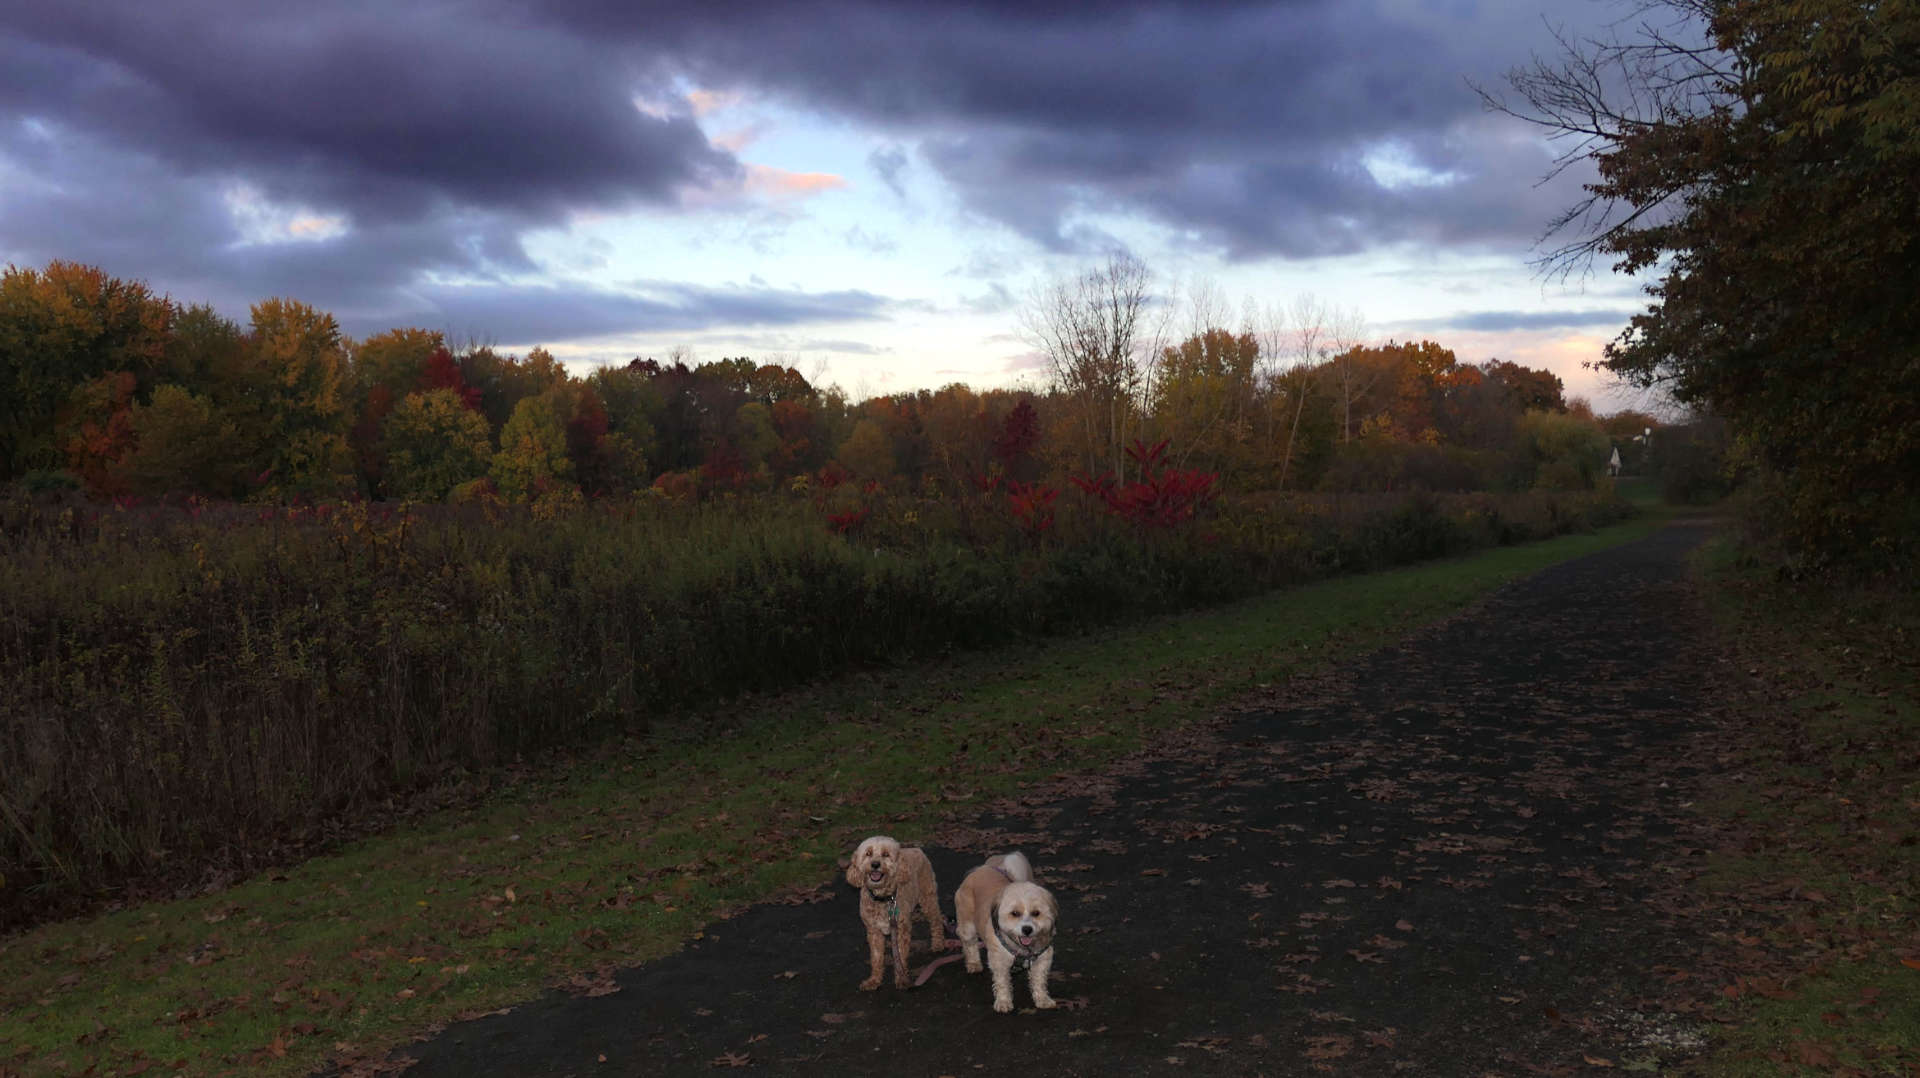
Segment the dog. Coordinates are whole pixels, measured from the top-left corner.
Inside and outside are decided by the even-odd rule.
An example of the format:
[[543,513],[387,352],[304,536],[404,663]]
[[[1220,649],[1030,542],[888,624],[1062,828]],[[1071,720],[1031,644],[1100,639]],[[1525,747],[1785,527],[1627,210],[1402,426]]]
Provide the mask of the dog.
[[881,984],[887,940],[891,937],[893,978],[895,988],[908,988],[907,969],[913,915],[917,913],[929,923],[932,951],[945,950],[945,923],[939,908],[936,878],[930,862],[921,849],[901,846],[894,838],[877,834],[860,842],[845,873],[848,883],[860,888],[859,910],[868,941],[870,976],[858,986],[864,991],[876,990]]
[[993,1010],[1005,1014],[1013,1009],[1011,975],[1016,966],[1026,965],[1034,1007],[1049,1010],[1057,1005],[1046,987],[1054,955],[1053,944],[1057,919],[1057,905],[1052,893],[1032,881],[1032,869],[1026,858],[1018,851],[992,858],[969,872],[955,894],[956,924],[968,973],[981,972],[983,954],[992,974]]

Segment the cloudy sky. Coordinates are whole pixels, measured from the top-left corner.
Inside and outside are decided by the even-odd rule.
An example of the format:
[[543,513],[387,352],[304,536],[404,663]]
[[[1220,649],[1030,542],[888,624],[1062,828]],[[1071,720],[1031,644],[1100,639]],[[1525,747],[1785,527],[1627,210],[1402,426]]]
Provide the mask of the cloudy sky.
[[1632,13],[1609,0],[1296,0],[1055,4],[1036,0],[780,2],[261,0],[17,0],[0,9],[0,262],[80,260],[241,318],[257,299],[290,295],[334,312],[352,335],[415,325],[517,351],[542,343],[577,370],[686,346],[699,358],[779,356],[860,396],[965,381],[981,388],[1037,379],[1017,316],[1037,282],[1089,267],[1117,248],[1143,259],[1169,296],[1202,279],[1240,305],[1288,307],[1302,292],[1364,315],[1370,339],[1432,337],[1473,361],[1497,357],[1550,368],[1606,409],[1603,383],[1583,367],[1639,306],[1638,286],[1600,272],[1583,283],[1542,280],[1528,264],[1544,226],[1578,196],[1579,169],[1542,185],[1556,151],[1535,131],[1484,110],[1470,87],[1555,49],[1550,28],[1593,34]]

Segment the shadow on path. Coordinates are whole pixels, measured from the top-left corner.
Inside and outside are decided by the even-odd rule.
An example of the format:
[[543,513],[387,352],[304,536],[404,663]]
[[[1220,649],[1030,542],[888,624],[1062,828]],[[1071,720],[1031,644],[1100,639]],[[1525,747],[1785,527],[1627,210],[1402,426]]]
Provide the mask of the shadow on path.
[[1503,589],[1469,612],[1319,678],[1295,681],[1107,776],[1067,779],[949,828],[928,845],[949,915],[953,886],[986,853],[1020,847],[1062,902],[1052,989],[1062,1008],[1035,1012],[1017,976],[1014,1015],[993,1014],[987,981],[946,964],[921,989],[860,993],[866,951],[853,891],[835,876],[803,904],[757,906],[712,927],[681,954],[615,975],[620,992],[591,999],[555,994],[407,1047],[415,1076],[700,1074],[735,1066],[802,1074],[962,1075],[1020,1070],[1037,1075],[1216,1074],[1546,1074],[1673,1061],[1674,1050],[1649,1047],[1635,1003],[1648,996],[1677,929],[1649,900],[1681,794],[1660,777],[1687,773],[1674,759],[1702,706],[1700,613],[1685,583],[1684,556],[1702,534],[1696,524],[1551,569]]

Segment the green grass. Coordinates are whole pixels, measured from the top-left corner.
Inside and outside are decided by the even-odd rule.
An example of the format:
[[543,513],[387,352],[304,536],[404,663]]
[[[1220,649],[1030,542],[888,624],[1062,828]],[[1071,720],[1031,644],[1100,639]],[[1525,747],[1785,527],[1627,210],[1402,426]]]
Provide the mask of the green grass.
[[[1189,615],[1162,618],[1049,644],[869,672],[797,692],[739,700],[647,741],[629,741],[534,773],[484,803],[409,821],[389,833],[216,893],[47,926],[0,942],[0,1058],[35,1074],[124,1071],[145,1063],[199,1073],[300,1074],[331,1059],[384,1050],[433,1025],[527,1000],[549,985],[672,953],[724,911],[790,890],[837,884],[835,862],[859,837],[883,828],[911,841],[947,813],[967,811],[1021,784],[1065,771],[1096,771],[1156,733],[1201,720],[1249,690],[1386,643],[1469,604],[1495,587],[1558,562],[1641,537],[1661,522],[1653,515],[1600,532],[1300,588]],[[989,740],[1021,752],[961,751]]]
[[1737,841],[1714,853],[1703,886],[1752,913],[1753,934],[1735,941],[1765,959],[1749,959],[1759,984],[1722,1003],[1725,1019],[1708,1073],[1730,1075],[1841,1073],[1904,1075],[1920,1063],[1920,882],[1920,832],[1914,822],[1920,809],[1920,666],[1914,657],[1920,614],[1911,589],[1788,584],[1745,562],[1726,543],[1704,549],[1699,566],[1717,623],[1743,671],[1760,686],[1760,704],[1743,716],[1739,757],[1727,770],[1739,776],[1700,801],[1702,809],[1733,829]]

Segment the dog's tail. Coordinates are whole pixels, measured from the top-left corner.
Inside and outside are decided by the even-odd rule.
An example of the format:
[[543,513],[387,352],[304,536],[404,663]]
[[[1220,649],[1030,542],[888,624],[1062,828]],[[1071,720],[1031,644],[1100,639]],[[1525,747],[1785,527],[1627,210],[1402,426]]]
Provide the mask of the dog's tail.
[[1031,882],[1033,878],[1032,870],[1030,864],[1023,854],[1018,851],[1013,851],[1004,855],[1000,867],[1011,882]]

